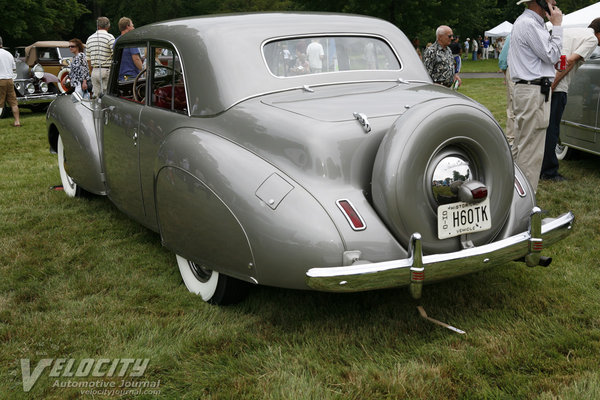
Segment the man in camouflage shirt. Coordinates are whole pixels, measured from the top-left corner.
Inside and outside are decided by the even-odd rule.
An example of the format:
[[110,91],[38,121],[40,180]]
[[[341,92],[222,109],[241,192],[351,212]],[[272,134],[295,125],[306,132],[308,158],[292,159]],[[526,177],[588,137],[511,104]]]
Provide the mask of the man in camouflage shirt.
[[449,87],[451,87],[456,80],[460,86],[461,81],[459,75],[455,71],[454,60],[449,46],[453,38],[453,34],[452,29],[448,26],[442,25],[436,29],[436,42],[425,50],[423,57],[424,64],[428,73],[434,82]]

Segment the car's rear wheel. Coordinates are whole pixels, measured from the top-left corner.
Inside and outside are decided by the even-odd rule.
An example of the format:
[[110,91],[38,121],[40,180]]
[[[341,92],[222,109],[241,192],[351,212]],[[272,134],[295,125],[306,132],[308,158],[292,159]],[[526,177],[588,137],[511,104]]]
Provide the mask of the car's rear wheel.
[[[509,147],[501,129],[493,117],[468,101],[458,103],[453,99],[438,99],[410,109],[395,122],[380,145],[375,161],[372,179],[373,201],[380,216],[401,243],[407,247],[412,233],[421,233],[423,250],[426,254],[443,253],[460,250],[469,241],[476,245],[488,243],[498,235],[507,220],[513,196],[514,166]],[[460,201],[451,193],[451,184],[458,181],[474,180],[485,185],[490,203],[489,211],[492,227],[488,230],[470,234],[465,242],[456,237],[438,239],[438,207],[443,204],[454,203]]]
[[248,290],[248,285],[247,283],[220,273],[216,271],[209,269],[202,265],[189,260],[176,254],[177,263],[184,283],[189,291],[200,296],[205,301],[212,304],[219,305],[235,304],[241,301],[247,296]]
[[57,154],[59,170],[62,184],[65,194],[69,197],[77,197],[82,195],[82,190],[73,180],[66,170],[65,165],[67,161],[64,154],[64,147],[62,138],[59,134],[57,144]]

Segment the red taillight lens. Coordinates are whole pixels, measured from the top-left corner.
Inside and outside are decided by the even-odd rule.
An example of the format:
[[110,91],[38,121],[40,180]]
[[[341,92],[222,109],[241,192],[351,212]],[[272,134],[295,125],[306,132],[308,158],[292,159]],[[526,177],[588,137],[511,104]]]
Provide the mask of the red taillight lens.
[[354,230],[363,230],[367,227],[362,218],[355,209],[351,203],[347,200],[338,200],[337,203],[338,206]]
[[471,192],[474,200],[475,199],[484,199],[487,197],[488,193],[488,191],[486,187],[481,187],[474,189]]

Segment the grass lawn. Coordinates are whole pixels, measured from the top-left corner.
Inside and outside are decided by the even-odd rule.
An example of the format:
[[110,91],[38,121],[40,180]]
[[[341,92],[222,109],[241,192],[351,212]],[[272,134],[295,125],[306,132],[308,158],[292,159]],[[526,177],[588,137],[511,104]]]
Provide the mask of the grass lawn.
[[[538,204],[553,216],[572,209],[578,218],[572,236],[546,251],[555,261],[547,268],[529,268],[517,263],[425,287],[423,304],[429,315],[465,330],[467,335],[458,335],[421,319],[406,288],[353,294],[333,294],[255,287],[245,302],[231,307],[213,307],[187,292],[181,280],[173,254],[161,247],[159,237],[126,217],[105,198],[69,199],[61,192],[48,189],[60,182],[55,156],[48,153],[43,114],[23,113],[23,128],[11,128],[12,118],[0,121],[0,399],[63,399],[92,398],[77,388],[59,387],[71,381],[91,381],[87,378],[54,377],[50,367],[43,371],[30,392],[24,393],[20,359],[30,359],[32,374],[40,359],[75,359],[76,366],[86,359],[150,359],[143,376],[128,381],[159,382],[159,392],[129,392],[121,398],[218,399],[600,399],[599,357],[600,351],[600,224],[600,157],[587,156],[561,163],[561,172],[571,180],[559,183],[540,182]],[[501,79],[466,79],[459,91],[486,105],[504,125],[504,87]],[[122,378],[101,376],[97,381],[119,385]],[[100,394],[93,398],[116,398]]]
[[467,59],[463,57],[461,69],[461,73],[468,72],[486,72],[490,73],[499,71],[498,63],[498,59],[493,59],[481,60],[473,61],[471,58]]

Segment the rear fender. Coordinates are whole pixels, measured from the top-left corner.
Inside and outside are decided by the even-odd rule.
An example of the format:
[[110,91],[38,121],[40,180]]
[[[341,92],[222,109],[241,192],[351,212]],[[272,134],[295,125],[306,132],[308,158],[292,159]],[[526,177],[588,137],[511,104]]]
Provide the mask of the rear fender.
[[251,152],[225,139],[204,131],[187,129],[178,131],[168,137],[159,151],[155,187],[157,218],[163,244],[177,254],[230,276],[251,282],[283,287],[307,289],[304,276],[309,265],[334,265],[341,262],[344,248],[340,235],[325,210],[307,191],[276,168]]
[[529,222],[532,208],[536,206],[536,202],[535,193],[525,175],[515,163],[514,167],[515,173],[515,180],[513,188],[513,197],[507,221],[495,241],[506,238],[529,229]]
[[96,133],[91,102],[86,100],[74,103],[71,96],[61,94],[51,103],[47,112],[46,121],[50,151],[55,154],[57,150],[58,135],[62,137],[64,148],[67,172],[78,185],[89,192],[102,195],[106,194],[104,176],[102,172],[99,143]]

